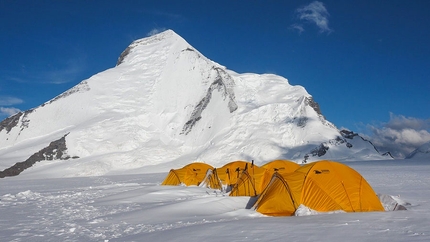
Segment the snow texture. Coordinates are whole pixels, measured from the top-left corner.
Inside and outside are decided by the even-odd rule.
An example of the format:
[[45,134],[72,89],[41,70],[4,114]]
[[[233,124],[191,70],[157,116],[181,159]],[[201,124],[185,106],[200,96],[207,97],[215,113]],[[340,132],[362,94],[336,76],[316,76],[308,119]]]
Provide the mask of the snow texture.
[[201,187],[167,186],[159,185],[168,172],[147,174],[117,174],[95,177],[63,178],[45,178],[50,176],[46,170],[42,173],[28,171],[28,176],[11,177],[2,179],[2,187],[0,191],[0,241],[168,241],[187,241],[192,242],[209,241],[283,241],[287,239],[293,241],[430,241],[430,194],[428,190],[430,183],[430,163],[426,160],[412,160],[408,162],[392,160],[388,161],[366,161],[348,162],[350,166],[359,172],[372,186],[376,192],[390,198],[384,205],[389,208],[394,198],[408,210],[378,212],[346,213],[338,211],[331,213],[318,213],[302,207],[297,216],[285,217],[271,217],[260,214],[253,209],[246,209],[252,199],[248,197],[231,197],[219,191]]

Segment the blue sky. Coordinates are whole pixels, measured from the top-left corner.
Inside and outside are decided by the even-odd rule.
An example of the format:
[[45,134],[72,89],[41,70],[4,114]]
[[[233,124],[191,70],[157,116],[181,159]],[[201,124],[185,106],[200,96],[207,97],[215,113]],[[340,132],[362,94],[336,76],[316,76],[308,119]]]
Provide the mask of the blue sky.
[[18,110],[23,111],[40,105],[91,76],[114,66],[119,55],[132,41],[166,29],[172,29],[207,57],[237,72],[272,73],[284,76],[291,84],[304,86],[319,104],[325,117],[339,128],[346,128],[364,134],[382,150],[397,153],[400,157],[421,144],[430,140],[430,25],[430,0],[390,0],[372,1],[368,0],[280,1],[162,1],[108,1],[44,1],[2,0],[0,7],[0,121]]

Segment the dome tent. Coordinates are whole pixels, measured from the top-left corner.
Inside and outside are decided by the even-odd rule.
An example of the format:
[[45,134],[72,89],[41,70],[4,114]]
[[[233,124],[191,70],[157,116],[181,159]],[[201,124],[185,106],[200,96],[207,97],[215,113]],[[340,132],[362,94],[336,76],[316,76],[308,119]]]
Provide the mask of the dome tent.
[[223,166],[219,168],[215,168],[214,171],[216,177],[218,177],[222,185],[223,186],[227,188],[226,190],[228,190],[232,188],[236,183],[237,182],[240,175],[245,169],[247,166],[251,166],[253,164],[251,163],[246,161],[242,161],[238,160],[239,161],[234,161],[226,164]]
[[300,167],[300,165],[292,161],[286,160],[273,160],[261,166],[261,167],[265,168],[270,171],[274,172],[283,173],[289,173],[293,172]]
[[343,164],[332,161],[325,160],[308,164],[301,167],[292,173],[275,173],[272,178],[269,184],[259,197],[254,207],[257,211],[266,215],[277,216],[289,216],[293,215],[299,206],[303,205],[313,210],[320,212],[324,212],[341,210],[349,212],[384,211],[382,204],[373,189],[361,175],[351,168]]
[[208,171],[215,169],[210,165],[205,163],[199,162],[195,162],[187,165],[179,169],[171,169],[169,173],[161,185],[180,185],[182,184],[188,186],[194,185],[197,186],[204,180]]
[[235,184],[230,193],[230,196],[256,196],[260,194],[269,183],[273,174],[276,172],[281,173],[291,173],[301,166],[294,162],[286,160],[274,160],[267,163],[260,167],[253,165],[244,170],[238,179],[237,183]]
[[266,169],[255,165],[251,163],[251,166],[247,166],[242,172],[237,180],[236,184],[233,187],[229,195],[232,196],[256,196],[260,194],[263,190],[269,181],[273,173]]

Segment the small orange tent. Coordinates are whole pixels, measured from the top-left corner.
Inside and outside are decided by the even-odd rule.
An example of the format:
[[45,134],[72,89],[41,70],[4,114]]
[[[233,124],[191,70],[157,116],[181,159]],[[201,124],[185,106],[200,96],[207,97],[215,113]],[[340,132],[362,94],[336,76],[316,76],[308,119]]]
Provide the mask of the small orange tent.
[[245,167],[253,165],[252,164],[252,163],[245,161],[234,161],[229,163],[228,163],[221,167],[215,169],[216,175],[219,179],[222,185],[227,186],[233,186],[237,181],[240,175],[245,169]]
[[331,161],[324,160],[308,164],[301,167],[292,173],[274,174],[270,183],[259,197],[255,205],[257,211],[267,215],[278,216],[286,216],[294,214],[298,206],[302,204],[310,208],[319,212],[324,212],[340,210],[348,212],[384,211],[382,204],[373,189],[361,175],[351,168],[343,164]]
[[195,162],[187,165],[179,169],[171,169],[169,173],[161,185],[179,185],[183,184],[187,186],[193,185],[198,186],[205,178],[208,171],[214,169],[211,165],[205,163],[199,162]]

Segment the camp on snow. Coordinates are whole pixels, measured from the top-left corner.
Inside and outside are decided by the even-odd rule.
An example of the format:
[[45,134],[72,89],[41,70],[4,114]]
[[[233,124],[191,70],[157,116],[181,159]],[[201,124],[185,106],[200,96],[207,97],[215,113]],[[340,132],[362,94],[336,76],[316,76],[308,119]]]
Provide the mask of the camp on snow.
[[233,161],[219,168],[215,168],[205,163],[197,162],[188,164],[182,168],[171,170],[161,185],[172,185],[201,186],[226,191],[231,196],[245,196],[254,197],[256,201],[253,207],[256,211],[269,216],[293,216],[300,206],[304,206],[312,210],[319,212],[339,211],[352,212],[385,211],[380,199],[366,180],[355,170],[344,164],[328,160],[324,160],[302,165],[286,160],[275,160],[258,167],[254,162],[240,161]]

